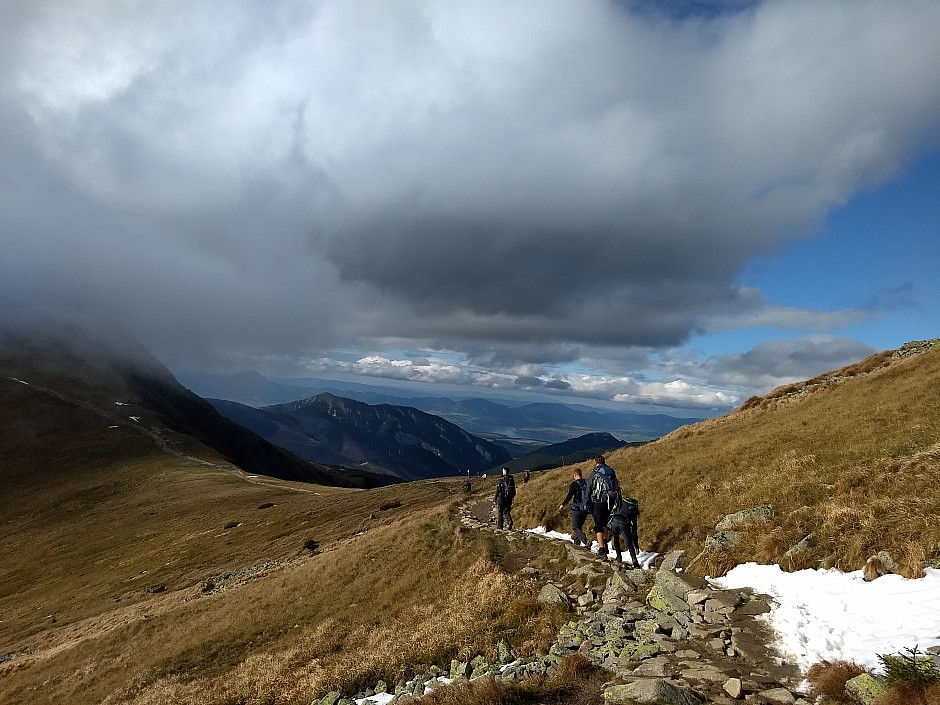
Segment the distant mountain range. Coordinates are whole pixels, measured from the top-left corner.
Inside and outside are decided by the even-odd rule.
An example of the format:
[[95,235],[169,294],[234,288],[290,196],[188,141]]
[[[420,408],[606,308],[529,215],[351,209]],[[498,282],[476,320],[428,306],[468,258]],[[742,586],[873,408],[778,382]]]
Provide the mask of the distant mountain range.
[[534,471],[546,470],[585,461],[613,450],[627,446],[640,446],[646,442],[625,442],[606,432],[599,432],[584,435],[561,443],[551,444],[504,464],[513,472]]
[[373,405],[380,404],[412,407],[444,418],[470,433],[481,436],[509,449],[515,457],[547,445],[591,433],[608,432],[628,442],[645,441],[657,438],[685,425],[698,422],[700,418],[683,418],[660,414],[643,414],[620,411],[599,411],[588,406],[556,403],[532,403],[515,405],[478,398],[452,398],[420,395],[396,388],[311,378],[293,380],[270,379],[256,372],[225,374],[189,373],[178,374],[181,382],[202,397],[238,402],[244,405],[258,407],[281,404],[315,396],[324,392]]
[[322,392],[311,398],[257,409],[237,402],[215,399],[209,400],[223,415],[301,458],[329,465],[341,465],[406,480],[456,475],[468,470],[478,472],[510,461],[511,455],[504,448],[469,433],[447,420],[410,407],[385,404],[372,405]]

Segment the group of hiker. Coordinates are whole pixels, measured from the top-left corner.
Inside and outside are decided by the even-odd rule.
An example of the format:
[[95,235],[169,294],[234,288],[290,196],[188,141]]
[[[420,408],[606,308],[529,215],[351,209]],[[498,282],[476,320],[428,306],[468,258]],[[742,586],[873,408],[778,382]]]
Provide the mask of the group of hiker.
[[[598,548],[598,558],[603,561],[609,561],[609,540],[612,544],[618,561],[622,561],[622,547],[625,543],[634,566],[639,566],[638,555],[639,550],[637,522],[639,507],[637,500],[622,493],[616,474],[607,464],[603,454],[594,458],[595,465],[589,481],[583,478],[581,468],[573,469],[573,479],[566,496],[559,507],[560,512],[570,501],[571,525],[575,545],[591,548],[591,542],[584,533],[583,527],[588,515],[592,515]],[[515,482],[511,473],[504,467],[496,488],[494,502],[497,512],[497,529],[514,529],[511,508],[516,493]]]

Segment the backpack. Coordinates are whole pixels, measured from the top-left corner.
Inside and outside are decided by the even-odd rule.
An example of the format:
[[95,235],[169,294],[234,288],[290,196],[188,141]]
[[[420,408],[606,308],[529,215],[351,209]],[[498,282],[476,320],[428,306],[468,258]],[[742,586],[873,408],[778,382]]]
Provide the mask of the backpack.
[[571,509],[577,511],[582,511],[586,510],[588,489],[586,481],[583,479],[578,479],[573,482],[578,484],[581,491],[577,498],[572,500]]
[[592,492],[591,499],[594,504],[604,504],[609,509],[616,505],[619,488],[616,477],[613,470],[609,467],[605,465],[600,465],[595,468],[592,478]]
[[512,476],[508,474],[502,477],[501,477],[497,484],[497,501],[507,501],[511,503],[514,498],[516,493],[514,480]]
[[504,479],[505,481],[505,495],[508,500],[512,501],[516,495],[516,491],[514,479],[511,474],[507,474]]
[[639,503],[637,499],[627,496],[621,496],[616,512],[617,513],[629,519],[636,519],[639,515]]

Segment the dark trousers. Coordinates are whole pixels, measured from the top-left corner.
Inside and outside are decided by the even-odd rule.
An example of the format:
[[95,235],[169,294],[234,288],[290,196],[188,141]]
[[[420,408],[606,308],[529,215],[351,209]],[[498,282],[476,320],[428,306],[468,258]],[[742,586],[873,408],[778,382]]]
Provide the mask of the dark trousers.
[[639,551],[637,521],[635,517],[624,519],[618,518],[612,519],[610,525],[612,539],[616,553],[617,560],[622,560],[622,544],[625,542],[629,551],[634,567],[639,567],[637,555]]
[[589,513],[585,510],[579,510],[571,509],[571,526],[576,545],[581,544],[589,547],[591,543],[584,534],[583,527]]
[[501,503],[503,502],[497,504],[497,510],[498,514],[497,519],[497,528],[501,530],[504,526],[504,518],[509,529],[513,529],[513,520],[511,514],[511,502]]

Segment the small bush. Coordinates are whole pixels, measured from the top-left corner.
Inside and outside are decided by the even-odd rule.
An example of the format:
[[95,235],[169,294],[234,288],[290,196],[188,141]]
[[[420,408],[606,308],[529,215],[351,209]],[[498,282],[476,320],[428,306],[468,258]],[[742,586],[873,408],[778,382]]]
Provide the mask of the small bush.
[[304,549],[312,553],[316,553],[319,549],[320,545],[316,540],[312,538],[308,538],[303,545]]
[[821,705],[848,705],[853,702],[846,694],[845,685],[848,680],[865,672],[865,668],[856,663],[847,661],[831,661],[825,660],[812,666],[807,673],[807,679],[810,684],[809,696]]
[[402,501],[394,501],[392,502],[383,503],[379,508],[379,511],[387,511],[393,509],[398,508],[402,506]]
[[275,503],[271,502],[265,502],[258,506],[259,511],[260,510],[267,509],[275,506]]
[[931,686],[940,686],[940,669],[929,655],[921,653],[916,646],[901,654],[879,655],[885,671],[885,680],[889,686],[904,683],[924,691]]

